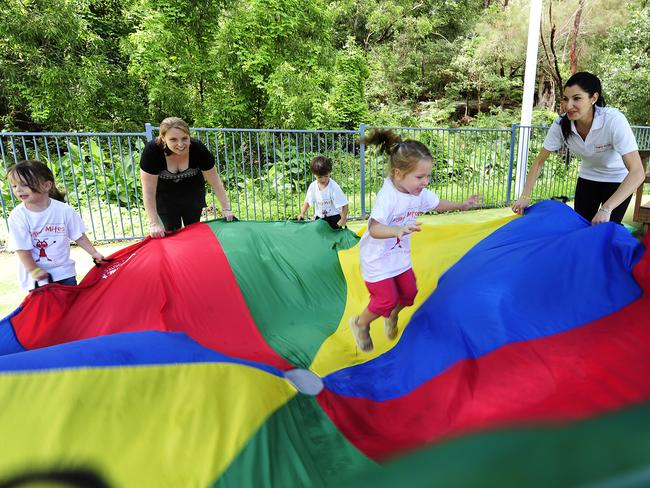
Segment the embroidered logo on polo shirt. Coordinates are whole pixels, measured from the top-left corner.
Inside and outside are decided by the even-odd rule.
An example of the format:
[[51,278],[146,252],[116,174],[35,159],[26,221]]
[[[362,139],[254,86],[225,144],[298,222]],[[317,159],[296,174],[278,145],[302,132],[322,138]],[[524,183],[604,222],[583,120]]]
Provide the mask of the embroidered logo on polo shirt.
[[596,144],[594,147],[595,152],[605,152],[603,151],[611,150],[613,147],[614,146],[610,143],[606,144]]

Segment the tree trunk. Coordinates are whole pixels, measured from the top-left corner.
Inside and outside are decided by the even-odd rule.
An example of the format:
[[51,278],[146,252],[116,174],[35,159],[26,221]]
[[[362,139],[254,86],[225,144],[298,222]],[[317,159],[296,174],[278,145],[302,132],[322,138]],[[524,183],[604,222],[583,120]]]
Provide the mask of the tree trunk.
[[548,65],[549,71],[554,82],[554,86],[556,93],[556,102],[559,102],[561,98],[561,88],[563,84],[562,77],[559,67],[555,46],[555,37],[557,28],[553,21],[552,12],[552,0],[549,3],[549,22],[551,26],[548,42],[548,46],[542,32],[541,38],[542,44]]
[[478,106],[477,109],[479,115],[481,112],[481,82],[480,73],[479,73],[477,85],[477,104]]
[[579,0],[578,7],[574,18],[574,22],[570,38],[571,39],[570,46],[569,58],[570,66],[570,71],[573,76],[577,71],[577,40],[579,32],[580,26],[581,16],[584,5],[584,0]]
[[539,80],[538,97],[538,102],[537,106],[542,107],[551,111],[556,111],[556,85],[553,77],[549,77],[544,73],[542,73]]

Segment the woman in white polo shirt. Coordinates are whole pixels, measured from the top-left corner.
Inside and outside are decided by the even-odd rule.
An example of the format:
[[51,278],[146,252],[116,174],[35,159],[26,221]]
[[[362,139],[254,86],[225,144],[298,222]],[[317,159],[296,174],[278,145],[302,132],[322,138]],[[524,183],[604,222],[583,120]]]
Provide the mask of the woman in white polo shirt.
[[613,108],[605,107],[600,79],[589,72],[578,72],[568,79],[564,86],[563,102],[566,113],[562,115],[552,124],[544,141],[542,149],[530,168],[522,194],[512,207],[515,213],[521,214],[530,203],[530,198],[534,185],[540,174],[544,163],[551,153],[567,146],[571,153],[578,155],[582,160],[575,192],[574,210],[593,224],[597,224],[610,221],[620,223],[630,202],[632,194],[643,181],[645,177],[635,138],[628,121],[622,113]]

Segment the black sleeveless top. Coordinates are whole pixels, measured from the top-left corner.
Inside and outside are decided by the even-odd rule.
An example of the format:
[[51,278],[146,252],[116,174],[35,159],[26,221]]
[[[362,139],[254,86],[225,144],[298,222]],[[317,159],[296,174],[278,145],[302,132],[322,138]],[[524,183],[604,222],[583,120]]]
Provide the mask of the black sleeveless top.
[[141,154],[140,167],[144,172],[158,176],[156,195],[157,209],[159,213],[164,213],[169,210],[188,206],[202,208],[206,206],[205,197],[205,182],[202,172],[214,168],[215,160],[213,156],[204,144],[197,140],[191,138],[189,150],[189,164],[188,169],[175,173],[168,171],[164,150],[153,140],[146,145]]

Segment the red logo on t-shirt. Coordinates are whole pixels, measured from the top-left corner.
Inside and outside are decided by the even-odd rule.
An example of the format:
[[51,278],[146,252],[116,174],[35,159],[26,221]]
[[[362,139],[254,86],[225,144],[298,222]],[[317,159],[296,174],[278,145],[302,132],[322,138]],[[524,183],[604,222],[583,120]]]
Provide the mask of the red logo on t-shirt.
[[[33,246],[39,250],[39,255],[35,262],[39,262],[42,258],[48,259],[46,260],[51,261],[53,260],[49,258],[46,253],[46,249],[51,244],[47,243],[47,238],[42,240],[36,239],[36,241]],[[55,240],[52,244],[56,243],[56,241]]]

